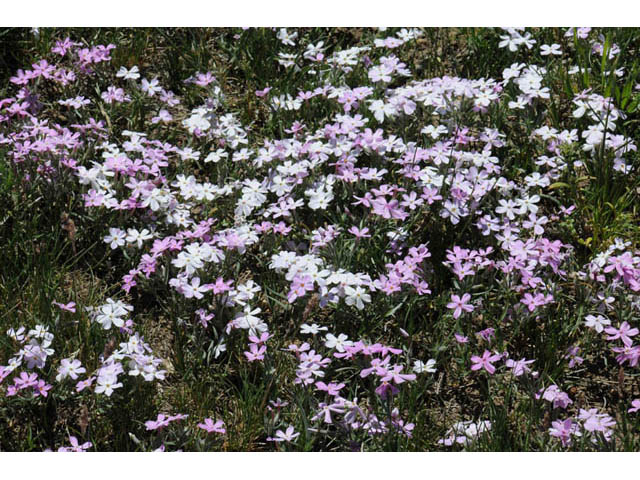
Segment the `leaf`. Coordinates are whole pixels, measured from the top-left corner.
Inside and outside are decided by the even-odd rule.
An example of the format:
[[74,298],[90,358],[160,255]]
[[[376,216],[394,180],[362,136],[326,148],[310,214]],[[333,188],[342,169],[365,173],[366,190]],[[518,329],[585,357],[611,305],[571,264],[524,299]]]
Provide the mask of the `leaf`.
[[399,304],[395,306],[385,314],[385,318],[393,316],[399,308],[403,306],[404,302],[404,301]]
[[557,182],[552,184],[548,187],[551,191],[552,190],[563,188],[567,188],[571,186],[570,185],[566,183],[562,182]]

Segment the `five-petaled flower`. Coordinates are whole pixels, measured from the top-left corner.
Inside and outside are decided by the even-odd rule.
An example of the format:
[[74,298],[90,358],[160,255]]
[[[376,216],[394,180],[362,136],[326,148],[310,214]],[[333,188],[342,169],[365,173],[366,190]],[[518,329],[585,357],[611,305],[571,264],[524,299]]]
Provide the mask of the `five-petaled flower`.
[[495,373],[496,369],[493,363],[498,361],[502,358],[502,354],[493,354],[489,351],[485,350],[481,357],[477,356],[472,356],[471,359],[472,364],[471,366],[471,370],[478,370],[482,369],[486,370],[490,374]]

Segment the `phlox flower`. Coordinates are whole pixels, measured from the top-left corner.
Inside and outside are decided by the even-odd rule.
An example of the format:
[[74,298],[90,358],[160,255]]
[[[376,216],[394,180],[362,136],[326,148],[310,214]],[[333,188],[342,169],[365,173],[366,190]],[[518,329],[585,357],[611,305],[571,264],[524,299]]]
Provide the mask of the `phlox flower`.
[[86,442],[80,445],[78,439],[74,436],[69,436],[69,440],[71,445],[70,447],[60,447],[57,452],[83,452],[92,447],[93,446],[92,442]]
[[25,339],[25,327],[21,326],[16,331],[13,327],[7,330],[7,335],[12,339],[18,342],[22,343]]
[[286,28],[280,28],[276,36],[284,45],[295,46],[295,40],[298,36],[298,32],[289,33]]
[[290,290],[287,296],[289,303],[294,303],[296,299],[304,296],[308,292],[314,290],[314,284],[310,276],[306,275],[302,276],[300,275],[296,275],[293,280]]
[[118,327],[123,327],[125,321],[123,317],[127,315],[127,310],[117,303],[108,303],[100,306],[95,315],[94,320],[102,325],[103,329],[107,330],[111,328],[112,324]]
[[211,320],[215,317],[215,313],[209,313],[204,309],[200,309],[196,311],[196,313],[203,328],[207,328],[208,325],[210,320]]
[[337,403],[329,404],[322,402],[318,405],[319,409],[318,413],[313,417],[312,416],[311,421],[315,421],[322,418],[324,423],[332,424],[333,420],[330,413],[344,413],[344,404],[338,400]]
[[534,297],[531,293],[526,292],[520,302],[526,306],[530,312],[533,312],[538,306],[542,306],[553,301],[553,297],[550,295],[545,295],[541,293],[537,293]]
[[346,346],[352,346],[353,342],[348,339],[347,335],[343,334],[339,334],[337,338],[335,335],[329,333],[325,337],[325,346],[330,349],[334,349],[340,352],[344,352]]
[[166,110],[162,109],[158,112],[158,116],[152,117],[151,122],[152,124],[156,124],[161,122],[166,123],[170,122],[173,118],[171,114]]
[[559,408],[566,409],[569,405],[573,403],[568,394],[562,391],[555,385],[551,385],[545,389],[541,389],[535,396],[536,400],[542,398],[548,402],[552,402],[554,408]]
[[454,335],[456,342],[461,344],[468,343],[469,341],[468,337],[458,333],[455,333]]
[[221,419],[214,422],[211,418],[205,418],[203,422],[196,425],[201,429],[205,430],[209,433],[218,433],[222,434],[226,433],[226,429],[224,427],[224,423]]
[[58,370],[58,374],[55,380],[60,381],[67,377],[71,377],[73,380],[77,379],[79,374],[87,372],[85,368],[81,366],[81,362],[79,360],[75,359],[71,361],[65,358],[61,362],[61,364]]
[[434,373],[438,370],[435,368],[436,364],[436,359],[430,359],[425,363],[420,360],[415,360],[412,370],[417,374],[424,373]]
[[274,401],[275,400],[270,400],[268,405],[267,408],[268,411],[273,411],[274,409],[279,410],[289,405],[289,402],[281,400],[279,397]]
[[617,330],[615,327],[608,327],[603,331],[609,335],[605,338],[609,341],[612,341],[617,339],[621,339],[626,346],[632,346],[633,341],[630,337],[638,335],[640,332],[639,328],[631,328],[631,326],[628,322],[624,321]]
[[570,346],[568,352],[564,358],[569,359],[569,365],[568,363],[569,368],[574,368],[574,367],[583,363],[584,359],[578,355],[581,349],[577,346]]
[[216,81],[216,77],[210,72],[202,73],[198,72],[195,77],[194,82],[195,85],[201,86],[203,87],[208,85],[211,83]]
[[293,426],[288,426],[286,431],[278,430],[276,432],[275,437],[271,437],[267,438],[267,441],[280,442],[291,442],[295,440],[300,434],[295,431]]
[[346,296],[345,299],[345,303],[348,305],[355,305],[358,310],[364,309],[364,303],[371,303],[371,297],[361,286],[357,286],[354,288],[350,286],[345,286],[344,291]]
[[339,395],[339,391],[346,385],[343,383],[338,384],[332,383],[326,384],[321,381],[319,381],[314,384],[318,390],[327,392],[327,394],[331,396],[335,396]]
[[394,365],[391,369],[387,370],[386,375],[382,376],[382,381],[393,381],[393,383],[398,384],[404,383],[406,381],[412,381],[416,379],[416,374],[406,374],[402,373],[403,366],[399,365]]
[[271,89],[271,87],[266,87],[262,90],[257,90],[255,91],[255,95],[258,97],[263,97],[267,95]]
[[476,336],[477,335],[483,339],[488,342],[490,342],[492,338],[495,334],[495,329],[494,329],[490,327],[489,328],[476,332]]
[[389,201],[383,197],[379,197],[374,199],[372,203],[373,211],[374,214],[379,215],[386,219],[397,219],[404,220],[408,215],[399,205],[398,201],[394,199]]
[[451,302],[447,304],[447,308],[454,310],[453,317],[456,319],[460,317],[463,311],[470,312],[474,310],[474,308],[471,304],[467,303],[471,298],[471,294],[466,293],[461,297],[454,294],[451,297]]
[[243,352],[249,362],[264,360],[264,354],[268,348],[264,345],[259,345],[255,343],[249,344],[249,351]]
[[163,414],[159,414],[156,420],[150,420],[145,422],[145,424],[147,431],[160,430],[169,425],[171,422],[186,419],[189,415],[180,414],[169,416]]
[[109,235],[104,237],[104,242],[110,244],[111,249],[115,249],[120,246],[124,246],[127,236],[126,232],[120,229],[116,228],[109,228]]
[[600,413],[595,408],[590,410],[580,409],[578,418],[583,421],[583,429],[589,432],[602,432],[606,438],[610,436],[612,432],[611,428],[617,423],[608,414]]
[[588,327],[592,328],[601,334],[606,326],[611,325],[611,321],[602,315],[586,315],[584,324]]
[[310,325],[304,323],[301,325],[300,332],[302,334],[308,334],[315,335],[321,332],[321,331],[325,331],[329,329],[326,327],[320,326],[314,323]]
[[34,397],[40,396],[47,397],[48,395],[48,391],[52,389],[52,385],[47,384],[44,380],[39,380],[37,384],[34,387]]
[[234,320],[235,326],[238,328],[249,330],[249,333],[254,334],[261,333],[267,331],[268,329],[267,325],[257,316],[262,310],[259,308],[252,309],[250,305],[246,305],[243,312],[238,314]]
[[76,385],[76,392],[80,392],[86,388],[90,387],[93,383],[96,377],[92,376],[84,380],[79,381]]
[[[518,377],[530,372],[532,370],[527,366],[535,362],[535,360],[527,360],[523,357],[521,360],[515,361],[511,359],[507,359],[504,364],[509,368],[510,368],[514,376]],[[537,372],[533,372],[532,377],[533,375]]]
[[379,386],[375,389],[375,393],[379,395],[381,398],[386,399],[388,395],[393,396],[397,395],[399,393],[399,389],[389,380],[382,379]]
[[472,365],[470,370],[478,370],[482,369],[486,370],[490,374],[495,373],[496,369],[492,363],[498,361],[503,357],[499,354],[492,354],[487,350],[485,350],[481,357],[477,356],[472,356],[471,359]]
[[545,44],[540,47],[542,56],[557,55],[562,55],[562,51],[560,49],[561,45],[554,43],[550,45]]
[[348,232],[354,235],[355,237],[359,239],[364,238],[370,238],[371,236],[369,233],[369,229],[365,227],[365,228],[360,229],[355,226],[353,226],[348,229]]
[[69,311],[67,312],[75,313],[76,311],[76,303],[72,301],[66,304],[63,304],[59,302],[54,301],[52,303],[62,310]]
[[541,235],[545,232],[543,226],[548,222],[548,218],[545,216],[538,218],[537,215],[533,213],[529,215],[529,219],[523,222],[522,226],[527,229],[533,229],[535,235]]
[[214,294],[220,294],[231,290],[231,286],[233,282],[233,280],[228,280],[230,281],[225,282],[222,277],[218,277],[216,281],[212,286],[212,290]]
[[103,393],[107,396],[111,396],[114,390],[123,386],[123,384],[117,381],[117,376],[113,375],[100,375],[97,380],[97,384],[95,388],[95,393]]
[[185,282],[182,287],[183,294],[185,298],[190,298],[203,299],[203,293],[211,289],[208,285],[200,285],[200,277],[194,277],[191,279],[191,283]]
[[126,241],[131,244],[135,243],[138,248],[142,248],[143,242],[154,237],[149,230],[145,229],[139,231],[136,229],[128,229],[127,232]]
[[149,82],[146,78],[143,78],[141,82],[141,89],[150,97],[163,90],[159,83],[159,79],[155,78]]
[[139,70],[138,66],[134,66],[130,69],[125,68],[127,67],[122,66],[116,74],[117,79],[118,78],[122,78],[125,80],[129,79],[136,80],[140,77]]
[[396,114],[396,110],[394,106],[390,103],[386,103],[382,100],[374,100],[370,102],[369,110],[374,114],[374,116],[379,123],[382,123],[386,117],[394,117]]
[[631,404],[632,406],[633,407],[628,410],[629,413],[634,413],[640,411],[640,399],[634,399]]
[[447,432],[444,437],[438,441],[438,444],[449,446],[453,445],[455,443],[463,445],[468,445],[480,435],[491,430],[491,422],[488,420],[476,422],[466,421],[455,423]]
[[571,443],[571,436],[580,436],[582,435],[579,429],[579,425],[575,423],[570,419],[565,420],[557,420],[552,422],[552,426],[549,430],[550,436],[558,438],[561,442],[563,446],[569,446]]
[[257,335],[249,335],[248,340],[252,343],[259,345],[265,343],[267,343],[265,342],[273,336],[268,333],[269,332],[263,332],[260,336],[260,337],[255,336]]

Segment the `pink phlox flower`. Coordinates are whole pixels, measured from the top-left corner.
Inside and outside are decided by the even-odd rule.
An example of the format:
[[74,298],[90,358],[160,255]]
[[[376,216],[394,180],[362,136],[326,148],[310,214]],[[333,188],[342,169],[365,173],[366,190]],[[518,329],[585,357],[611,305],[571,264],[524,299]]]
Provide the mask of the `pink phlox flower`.
[[563,446],[567,446],[571,444],[571,436],[580,436],[582,435],[579,429],[579,425],[575,423],[570,419],[563,420],[557,420],[552,422],[552,426],[549,430],[550,436],[558,438],[561,442]]
[[348,229],[348,232],[354,235],[355,237],[359,239],[366,238],[370,238],[371,236],[369,233],[369,228],[365,227],[361,229],[357,228],[356,226],[352,226],[352,227]]
[[222,277],[218,277],[216,281],[213,285],[212,290],[214,294],[218,294],[226,292],[231,290],[232,289],[231,285],[233,284],[233,280],[228,280],[230,281],[225,282]]
[[255,91],[255,95],[258,97],[263,97],[267,95],[271,89],[271,87],[266,87],[262,90],[257,90]]
[[318,405],[319,409],[318,413],[310,420],[315,421],[322,418],[324,423],[331,424],[332,420],[331,413],[336,413],[341,414],[345,411],[343,402],[337,401],[336,403],[328,404],[323,402]]
[[614,270],[621,276],[625,276],[625,275],[629,269],[633,269],[634,265],[633,255],[629,252],[626,252],[618,256],[610,256],[608,259],[608,265],[604,267],[604,272],[608,273]]
[[476,332],[476,336],[477,335],[484,339],[485,341],[490,342],[492,338],[495,334],[495,329],[490,327],[489,328]]
[[625,345],[630,346],[633,342],[630,337],[637,335],[640,331],[638,328],[631,328],[631,326],[628,322],[624,321],[618,329],[611,327],[604,329],[605,334],[606,333],[610,335],[605,338],[609,341],[612,341],[617,339],[621,339]]
[[447,304],[447,308],[454,310],[453,317],[456,319],[460,317],[463,311],[470,312],[474,310],[474,308],[471,304],[467,303],[471,298],[471,294],[466,293],[461,297],[454,294],[451,297],[451,302]]
[[280,410],[280,409],[285,407],[289,405],[289,402],[281,400],[279,397],[274,401],[272,399],[267,407],[267,410],[271,411],[274,409]]
[[289,303],[293,303],[296,299],[304,296],[308,292],[314,290],[314,283],[311,277],[307,275],[304,276],[296,275],[293,279],[290,290],[287,296]]
[[80,392],[86,388],[90,387],[93,383],[95,381],[96,377],[92,376],[84,380],[79,381],[76,385],[76,392]]
[[92,442],[86,442],[80,445],[78,439],[74,436],[69,436],[69,440],[71,445],[70,447],[60,447],[57,452],[83,452],[92,447],[93,446]]
[[507,359],[505,362],[505,365],[512,370],[513,375],[517,377],[525,374],[531,372],[531,369],[527,366],[535,362],[535,360],[526,360],[524,357],[520,360],[515,361],[511,359]]
[[569,368],[574,368],[574,367],[583,363],[584,359],[578,355],[581,349],[577,346],[573,346],[568,349],[568,353],[566,354],[564,358],[569,360],[569,365],[568,363]]
[[150,420],[145,422],[145,425],[148,431],[153,430],[158,430],[168,426],[170,422],[168,418],[165,414],[159,414],[156,420]]
[[21,372],[19,377],[15,377],[13,380],[15,387],[19,390],[25,389],[31,387],[36,387],[38,383],[38,376],[35,372],[30,374],[26,372]]
[[616,424],[615,420],[607,414],[599,413],[597,409],[590,409],[588,410],[580,409],[578,418],[583,421],[583,427],[586,431],[593,432],[597,431],[603,433],[606,439],[611,433],[611,428]]
[[491,354],[491,351],[485,350],[481,357],[477,356],[472,356],[471,359],[472,365],[470,370],[478,370],[482,369],[486,370],[490,374],[495,373],[496,369],[492,362],[498,361],[502,358],[502,354]]
[[537,293],[534,297],[531,293],[525,293],[523,299],[521,299],[521,303],[528,307],[529,311],[532,312],[539,306],[544,305],[553,301],[553,295],[545,295],[541,293]]
[[381,380],[380,384],[375,390],[376,394],[385,399],[389,393],[392,397],[393,396],[399,393],[399,389],[389,380]]
[[541,389],[535,396],[536,400],[542,398],[547,401],[553,403],[553,408],[559,408],[566,409],[569,405],[573,403],[568,394],[562,391],[556,385],[552,385],[545,389]]
[[616,361],[621,365],[625,364],[628,360],[630,366],[635,367],[640,360],[640,345],[633,346],[633,344],[628,345],[624,344],[622,347],[612,347],[611,350],[616,353],[619,353],[616,357]]
[[371,367],[361,370],[360,374],[361,378],[365,378],[369,375],[374,372],[379,376],[386,376],[388,372],[386,368],[390,361],[390,357],[388,356],[383,359],[377,358],[373,358],[370,363]]
[[41,396],[46,397],[48,396],[48,391],[52,389],[52,385],[48,384],[43,380],[39,380],[37,384],[34,387],[34,397],[37,397],[41,395]]
[[75,314],[76,311],[76,303],[72,301],[66,304],[64,304],[54,301],[52,303],[62,310],[65,310]]
[[264,355],[267,349],[266,345],[261,345],[260,347],[257,343],[253,343],[249,345],[249,351],[243,352],[249,362],[264,360]]
[[260,337],[255,336],[257,335],[249,335],[249,341],[252,343],[257,344],[259,345],[264,343],[271,338],[272,338],[272,335],[268,332],[263,332],[260,336]]
[[156,420],[150,420],[145,422],[145,425],[148,431],[153,430],[160,430],[165,427],[169,425],[170,422],[186,419],[189,415],[182,414],[178,414],[170,416],[163,414],[159,414]]
[[213,319],[215,315],[213,314],[215,313],[209,313],[205,310],[204,309],[200,309],[196,311],[196,313],[203,328],[207,328],[209,321]]
[[395,365],[389,370],[387,370],[387,374],[383,377],[382,376],[382,381],[392,381],[396,384],[400,384],[406,381],[412,381],[416,379],[416,374],[405,374],[401,373],[404,366],[399,365]]
[[314,384],[318,390],[327,392],[327,394],[331,396],[335,396],[339,395],[339,391],[346,385],[343,383],[338,384],[334,383],[325,384],[323,381],[319,381]]
[[358,201],[352,203],[352,205],[362,205],[365,207],[370,208],[374,199],[373,195],[369,192],[366,192],[364,196],[362,197],[357,197],[356,195],[352,196]]
[[398,206],[399,205],[398,201],[394,199],[388,202],[385,197],[379,197],[372,201],[373,213],[379,215],[386,219],[397,219],[404,220],[408,215],[403,209]]
[[290,344],[287,349],[289,351],[295,353],[299,357],[301,353],[308,351],[310,347],[309,343],[305,342],[302,345]]
[[291,442],[295,440],[300,434],[295,431],[293,426],[288,426],[286,431],[278,430],[276,432],[275,437],[271,437],[267,438],[267,441],[280,442]]
[[218,433],[222,434],[226,433],[226,429],[224,427],[224,423],[221,419],[214,422],[211,418],[205,418],[204,423],[200,423],[196,426],[210,433]]
[[457,333],[455,333],[454,336],[457,343],[464,344],[469,342],[469,338],[461,334]]

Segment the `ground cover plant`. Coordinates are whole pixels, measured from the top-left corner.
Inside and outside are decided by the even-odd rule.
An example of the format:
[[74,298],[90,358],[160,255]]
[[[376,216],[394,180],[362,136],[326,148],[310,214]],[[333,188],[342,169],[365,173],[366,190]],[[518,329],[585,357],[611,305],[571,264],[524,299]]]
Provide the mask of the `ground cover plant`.
[[5,29],[0,39],[0,451],[637,451],[640,447],[640,329],[640,255],[638,151],[640,30],[603,28],[451,29],[284,28],[216,29]]

